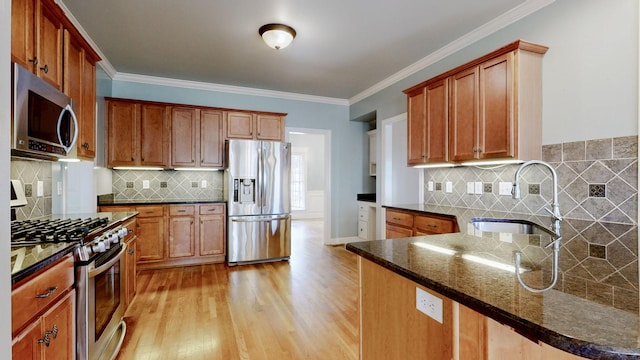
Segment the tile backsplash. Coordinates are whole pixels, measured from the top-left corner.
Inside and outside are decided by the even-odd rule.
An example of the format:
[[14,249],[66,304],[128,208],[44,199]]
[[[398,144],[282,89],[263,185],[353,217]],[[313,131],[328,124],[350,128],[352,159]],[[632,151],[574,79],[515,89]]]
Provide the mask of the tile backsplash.
[[[543,159],[555,167],[559,178],[559,203],[564,217],[583,220],[600,221],[637,225],[638,211],[638,161],[637,154],[638,136],[632,136],[556,144],[543,146]],[[509,195],[499,195],[499,182],[513,182],[518,165],[507,165],[493,168],[465,167],[430,169],[424,170],[425,178],[424,204],[443,205],[528,214],[546,215],[544,208],[549,206],[552,195],[552,179],[549,170],[540,166],[530,166],[522,172],[522,200],[516,201]],[[467,194],[467,186],[469,182],[483,182],[483,194]],[[446,182],[452,182],[452,193],[446,193]],[[433,182],[435,191],[428,191],[428,181]]]
[[223,171],[153,171],[131,170],[112,170],[112,185],[114,200],[118,201],[133,200],[172,200],[176,201],[183,200],[223,200]]
[[[25,189],[25,196],[27,200],[27,205],[16,208],[16,220],[22,220],[38,218],[52,214],[52,192],[51,188],[52,180],[52,163],[43,161],[12,160],[10,167],[10,178],[21,180]],[[38,181],[41,181],[43,186],[43,196],[38,196],[37,191]]]
[[[632,136],[565,143],[543,146],[543,160],[549,163],[557,170],[560,208],[565,220],[561,223],[562,244],[560,260],[563,270],[556,289],[610,306],[638,313],[639,300],[638,249],[638,136]],[[425,204],[443,205],[485,210],[488,218],[492,213],[506,212],[522,214],[524,219],[550,218],[544,208],[549,206],[552,195],[552,179],[549,170],[541,166],[531,165],[523,171],[521,180],[522,200],[515,200],[509,195],[499,195],[500,182],[513,183],[518,165],[510,165],[491,168],[464,167],[424,170],[425,186]],[[467,183],[482,183],[482,194],[467,194]],[[544,260],[544,269],[551,269],[551,255]],[[446,182],[452,182],[452,192],[446,192]],[[433,191],[429,191],[429,182],[433,182]]]

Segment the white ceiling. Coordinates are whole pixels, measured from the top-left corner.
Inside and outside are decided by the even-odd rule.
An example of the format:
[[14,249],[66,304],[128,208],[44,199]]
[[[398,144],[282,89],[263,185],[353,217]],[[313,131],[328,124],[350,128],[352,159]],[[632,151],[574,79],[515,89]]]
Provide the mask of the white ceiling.
[[[538,9],[530,3],[541,3],[545,0],[352,0],[271,0],[61,0],[61,5],[69,11],[95,44],[106,60],[104,68],[113,75],[114,70],[118,75],[131,74],[235,86],[341,99],[351,99],[440,49],[472,34],[498,18],[507,18],[522,8]],[[291,25],[297,32],[297,36],[288,48],[277,51],[266,46],[257,33],[261,25],[273,22]]]

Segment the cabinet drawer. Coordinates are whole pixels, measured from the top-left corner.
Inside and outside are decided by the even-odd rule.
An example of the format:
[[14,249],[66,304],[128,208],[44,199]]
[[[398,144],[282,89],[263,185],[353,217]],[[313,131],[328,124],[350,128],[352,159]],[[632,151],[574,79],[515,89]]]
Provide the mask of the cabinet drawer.
[[50,305],[62,295],[65,291],[73,286],[74,280],[74,260],[72,255],[67,255],[63,260],[44,270],[35,277],[20,285],[12,291],[12,334],[15,335],[19,329],[23,327],[28,321]]
[[191,216],[195,214],[195,205],[174,205],[169,207],[169,215],[172,216],[184,216],[191,215]]
[[403,226],[411,228],[413,227],[413,215],[407,213],[386,209],[386,222]]
[[139,218],[152,217],[156,217],[163,216],[163,206],[139,206],[135,208],[139,212],[138,216]]
[[134,218],[129,220],[121,226],[127,229],[128,233],[122,241],[126,243],[127,243],[132,240],[135,236],[135,231],[137,226],[137,222],[135,216]]
[[368,223],[365,221],[361,221],[363,220],[359,221],[358,232],[358,237],[362,239],[367,239],[368,237]]
[[200,204],[199,214],[203,215],[210,214],[224,214],[224,204]]
[[412,229],[386,224],[386,239],[392,239],[399,238],[412,237],[413,233]]
[[421,231],[429,233],[450,233],[454,232],[455,225],[453,220],[429,216],[420,215],[416,215],[414,220],[415,222],[416,231]]
[[115,206],[109,205],[107,206],[101,206],[100,209],[101,212],[129,212],[136,211],[135,207],[125,206]]

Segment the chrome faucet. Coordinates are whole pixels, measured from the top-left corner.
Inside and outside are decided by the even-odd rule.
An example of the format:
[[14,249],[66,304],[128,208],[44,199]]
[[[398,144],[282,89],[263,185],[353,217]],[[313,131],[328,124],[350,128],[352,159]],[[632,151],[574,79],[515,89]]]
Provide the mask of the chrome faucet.
[[553,187],[553,197],[551,205],[552,209],[546,208],[544,209],[551,214],[553,221],[551,225],[551,229],[555,234],[555,239],[545,247],[553,246],[553,275],[551,285],[541,289],[531,287],[525,284],[521,278],[520,274],[521,252],[517,251],[514,253],[515,257],[516,276],[520,284],[526,289],[533,292],[542,292],[550,289],[554,287],[558,278],[558,263],[561,237],[560,228],[560,223],[562,220],[558,199],[558,178],[557,173],[553,167],[547,162],[536,160],[532,160],[522,164],[516,171],[515,176],[512,193],[514,199],[520,199],[521,192],[519,183],[521,171],[529,165],[542,165],[548,168],[552,175]]

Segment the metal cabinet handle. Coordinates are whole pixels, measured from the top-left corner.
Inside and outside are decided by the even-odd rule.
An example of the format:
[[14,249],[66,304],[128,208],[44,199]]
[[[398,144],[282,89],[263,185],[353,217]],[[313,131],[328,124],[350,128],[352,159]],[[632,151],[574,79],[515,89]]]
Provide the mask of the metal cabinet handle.
[[45,74],[48,74],[48,66],[46,63],[45,66],[40,68],[40,70],[44,71]]
[[87,142],[83,143],[82,146],[83,148],[88,150],[90,147],[89,143]]
[[37,57],[35,57],[32,59],[27,60],[30,62],[34,62],[32,63],[37,66],[37,65],[39,61]]
[[183,213],[187,211],[183,209],[184,210],[178,210],[178,212]]
[[36,298],[47,298],[53,294],[58,288],[57,286],[54,286],[47,288],[45,293],[40,294],[36,295]]
[[52,335],[53,339],[56,339],[58,334],[58,329],[57,325],[54,324],[51,330],[45,332],[45,336]]
[[37,343],[42,344],[44,343],[46,347],[49,347],[50,345],[50,341],[48,331],[42,339],[38,339]]
[[134,253],[134,249],[132,248],[131,248],[128,250],[128,254],[131,255],[135,254]]

